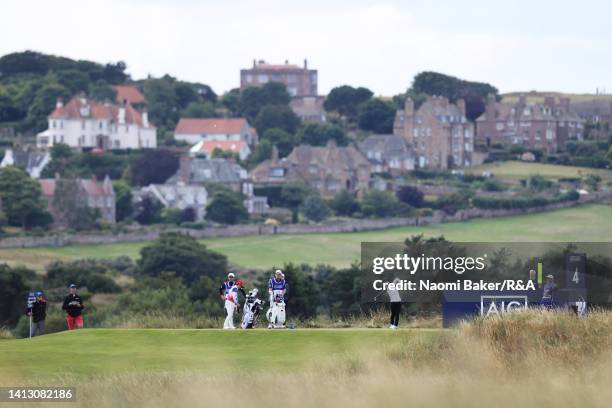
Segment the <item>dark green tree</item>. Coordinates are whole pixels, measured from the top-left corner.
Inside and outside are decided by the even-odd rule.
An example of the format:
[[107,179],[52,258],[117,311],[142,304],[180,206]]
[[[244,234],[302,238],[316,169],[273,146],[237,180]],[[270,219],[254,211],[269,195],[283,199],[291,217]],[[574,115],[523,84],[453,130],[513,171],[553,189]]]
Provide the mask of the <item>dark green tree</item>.
[[248,219],[248,214],[244,205],[241,195],[227,190],[220,190],[215,192],[212,198],[212,202],[206,207],[206,218],[213,221],[224,224],[236,224],[244,221]]
[[343,146],[347,144],[347,139],[345,133],[339,126],[331,124],[311,123],[307,123],[298,131],[297,138],[300,143],[315,146],[325,146],[329,140],[334,140],[338,145]]
[[163,183],[169,178],[177,172],[179,165],[179,155],[176,151],[165,149],[147,149],[132,165],[132,175],[134,184],[140,186]]
[[116,219],[118,222],[127,219],[131,217],[134,211],[133,204],[133,199],[132,195],[131,188],[125,181],[122,180],[113,182],[113,188],[114,186],[116,205],[115,203],[116,211]]
[[336,112],[341,116],[348,119],[350,122],[355,121],[358,111],[360,105],[372,98],[373,94],[369,89],[361,87],[355,88],[347,85],[343,85],[332,89],[328,95],[324,103],[325,110],[329,112]]
[[392,133],[396,109],[392,103],[383,101],[379,99],[372,99],[360,105],[358,116],[358,126],[363,130],[369,131],[380,134],[388,134]]
[[289,106],[277,105],[266,105],[260,109],[253,123],[259,134],[264,134],[267,129],[278,128],[282,129],[290,134],[295,134],[296,131],[300,123],[299,117],[293,112]]
[[347,190],[342,190],[336,194],[330,203],[331,207],[337,215],[344,216],[350,216],[359,210],[359,204],[355,198],[355,195]]
[[7,217],[10,225],[20,226],[25,229],[35,226],[44,226],[48,225],[50,221],[44,201],[41,196],[41,189],[39,183],[35,180],[31,179],[23,170],[13,166],[9,166],[4,168],[0,169],[0,199],[2,203],[3,210]]
[[228,267],[227,258],[223,255],[210,250],[205,246],[190,236],[177,233],[164,233],[156,241],[141,250],[138,265],[140,273],[149,276],[158,276],[164,272],[173,272],[187,284],[191,284],[202,276],[207,276],[214,279],[225,276]]
[[[295,139],[292,135],[283,129],[279,128],[269,128],[262,133],[260,142],[266,141],[270,143],[270,147],[273,145],[277,147],[280,157],[285,157],[292,151],[296,144]],[[265,158],[266,159],[270,158],[270,152]],[[271,147],[270,150],[271,153]]]
[[301,210],[304,215],[309,219],[313,221],[318,222],[322,221],[327,218],[330,214],[330,210],[328,206],[319,194],[311,194],[305,198],[301,206]]

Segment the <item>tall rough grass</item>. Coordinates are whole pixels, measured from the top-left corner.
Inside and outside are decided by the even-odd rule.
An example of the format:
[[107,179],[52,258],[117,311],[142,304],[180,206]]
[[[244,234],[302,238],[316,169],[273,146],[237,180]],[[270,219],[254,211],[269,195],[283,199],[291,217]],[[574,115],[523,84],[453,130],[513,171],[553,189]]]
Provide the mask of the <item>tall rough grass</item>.
[[608,384],[612,374],[612,313],[593,312],[584,320],[565,312],[532,311],[511,313],[499,318],[478,319],[463,323],[458,329],[441,336],[412,335],[399,346],[387,347],[383,344],[377,349],[312,364],[301,371],[261,372],[254,367],[247,367],[233,374],[205,375],[195,373],[173,373],[124,375],[87,380],[78,387],[80,405],[88,407],[128,407],[223,406],[227,405],[257,407],[273,406],[296,407],[494,407],[498,408],[535,407],[541,408],[556,407],[611,407],[612,389]]
[[0,340],[13,339],[14,337],[12,333],[9,329],[2,327],[0,327]]

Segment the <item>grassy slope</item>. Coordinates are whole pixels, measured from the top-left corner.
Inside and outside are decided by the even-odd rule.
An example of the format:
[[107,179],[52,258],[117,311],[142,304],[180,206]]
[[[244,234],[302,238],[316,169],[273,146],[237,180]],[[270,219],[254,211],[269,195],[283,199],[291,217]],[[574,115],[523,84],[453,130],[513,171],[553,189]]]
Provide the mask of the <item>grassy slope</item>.
[[476,174],[480,174],[485,171],[493,173],[496,177],[516,180],[517,179],[524,179],[532,175],[538,174],[550,179],[554,179],[572,177],[578,177],[588,174],[597,174],[601,176],[604,181],[612,180],[612,171],[603,169],[595,169],[582,167],[535,163],[530,163],[515,161],[508,161],[506,162],[500,162],[490,163],[468,169],[467,172]]
[[[268,268],[273,265],[281,265],[286,262],[326,263],[338,266],[346,266],[360,257],[360,242],[365,241],[380,241],[399,242],[414,234],[424,234],[430,236],[443,235],[449,239],[459,241],[513,241],[517,242],[540,241],[610,241],[612,226],[612,206],[596,205],[587,205],[552,212],[504,218],[473,220],[465,222],[449,223],[420,227],[406,227],[356,233],[261,236],[209,239],[202,241],[211,248],[227,255],[232,263],[253,268]],[[112,245],[91,245],[50,248],[0,250],[0,260],[25,264],[40,269],[49,262],[55,259],[101,258],[125,255],[137,258],[140,248],[147,243],[125,243]]]
[[241,367],[251,367],[257,370],[280,370],[304,367],[322,362],[331,357],[345,357],[352,353],[370,352],[375,347],[397,344],[410,336],[438,336],[444,330],[402,330],[395,332],[379,330],[349,329],[336,330],[330,329],[269,331],[264,329],[251,331],[135,329],[131,330],[91,329],[72,332],[63,332],[32,339],[0,341],[0,384],[15,378],[104,375],[131,372],[180,371],[195,371],[204,373],[221,372]]

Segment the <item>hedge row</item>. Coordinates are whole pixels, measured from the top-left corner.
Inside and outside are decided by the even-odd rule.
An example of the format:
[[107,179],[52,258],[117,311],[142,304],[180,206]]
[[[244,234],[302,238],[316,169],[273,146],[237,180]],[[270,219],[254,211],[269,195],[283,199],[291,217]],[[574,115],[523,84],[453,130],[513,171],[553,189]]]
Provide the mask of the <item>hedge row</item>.
[[574,190],[568,192],[552,198],[540,197],[516,197],[512,198],[490,197],[477,197],[473,199],[473,203],[474,207],[484,209],[524,209],[536,207],[540,207],[570,201],[577,201],[579,198],[579,193]]

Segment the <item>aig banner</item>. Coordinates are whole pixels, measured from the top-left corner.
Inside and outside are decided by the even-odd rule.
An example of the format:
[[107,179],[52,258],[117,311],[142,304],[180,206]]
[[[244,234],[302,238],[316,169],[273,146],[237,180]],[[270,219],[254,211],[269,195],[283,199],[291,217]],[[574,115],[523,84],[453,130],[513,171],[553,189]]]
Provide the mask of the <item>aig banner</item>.
[[442,305],[445,327],[466,316],[499,314],[526,307],[570,308],[579,313],[585,313],[587,304],[600,305],[609,303],[612,290],[612,243],[471,243],[452,242],[436,239],[426,240],[417,236],[402,243],[388,243],[374,242],[362,243],[362,301],[366,303],[381,303],[400,298],[402,302],[418,302],[437,303]]

